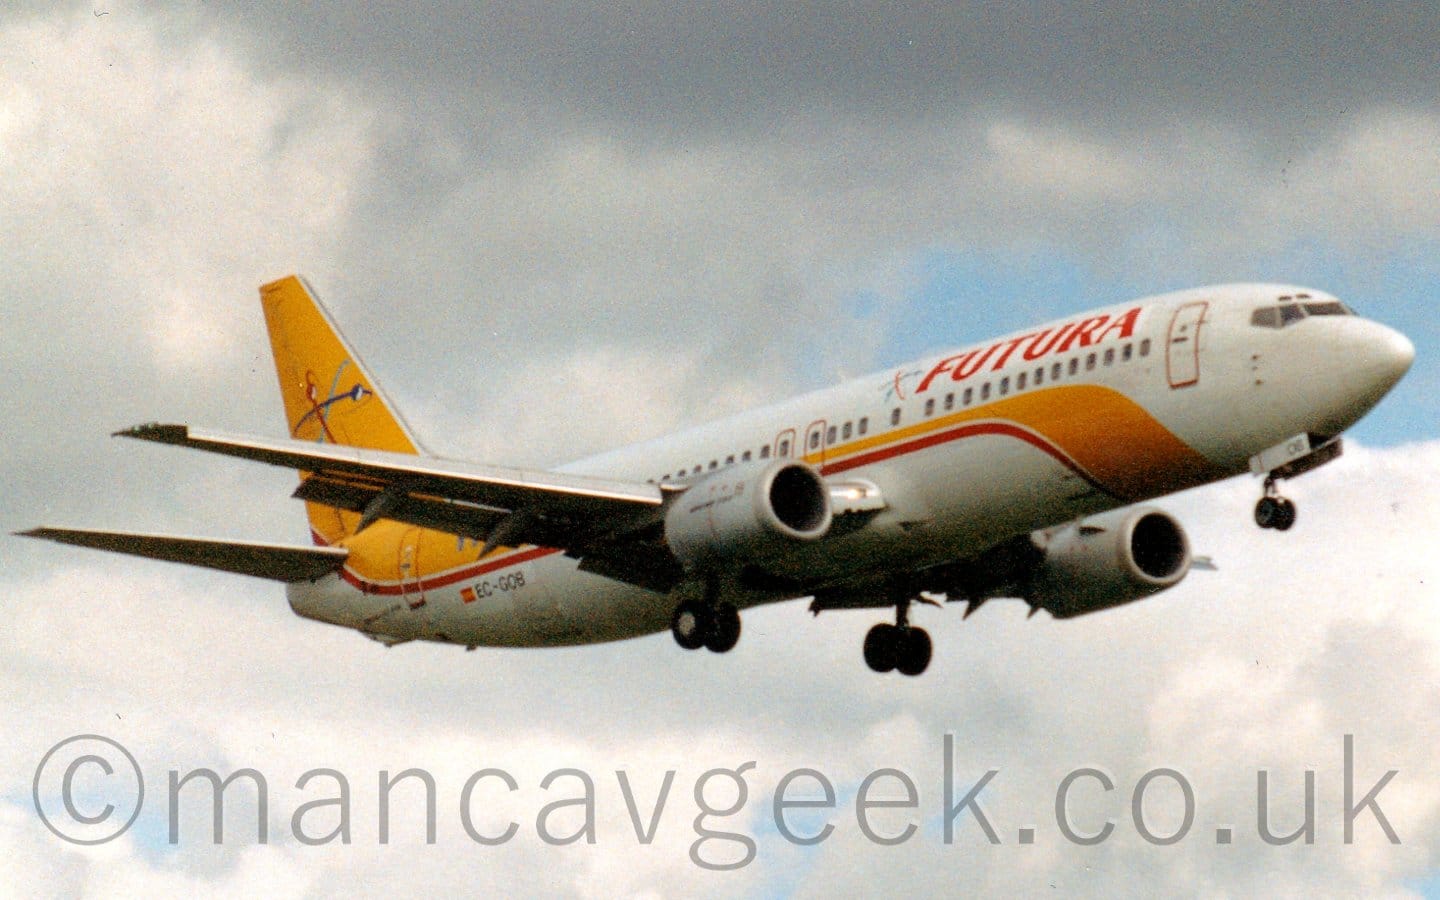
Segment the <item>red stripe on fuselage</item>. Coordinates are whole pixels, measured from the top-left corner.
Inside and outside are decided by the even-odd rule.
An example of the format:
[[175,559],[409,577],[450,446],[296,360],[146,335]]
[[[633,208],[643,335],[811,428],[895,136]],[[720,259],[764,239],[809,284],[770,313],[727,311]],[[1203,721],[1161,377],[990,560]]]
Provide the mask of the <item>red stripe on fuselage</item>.
[[1059,448],[1041,436],[1012,423],[995,421],[965,424],[951,429],[939,431],[854,456],[822,468],[822,474],[835,474],[973,436],[990,435],[1008,436],[1028,443],[1050,456],[1080,477],[1093,487],[1112,496],[1117,496],[1094,479]]
[[407,592],[405,583],[390,582],[384,583],[367,579],[347,567],[340,572],[341,577],[348,583],[367,594],[386,596],[395,596],[407,593],[421,593],[442,588],[504,568],[562,552],[559,548],[533,547],[527,550],[521,550],[490,562],[484,562],[438,575],[427,580],[423,578]]

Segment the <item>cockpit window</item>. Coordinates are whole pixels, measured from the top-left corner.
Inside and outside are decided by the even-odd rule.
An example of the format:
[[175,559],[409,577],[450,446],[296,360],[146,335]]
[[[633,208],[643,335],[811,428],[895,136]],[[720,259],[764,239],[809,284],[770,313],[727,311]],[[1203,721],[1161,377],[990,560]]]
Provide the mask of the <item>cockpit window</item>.
[[1280,327],[1279,316],[1279,310],[1274,307],[1265,307],[1256,310],[1252,313],[1251,324],[1259,327],[1276,328]]
[[1324,301],[1299,303],[1287,296],[1278,305],[1262,307],[1252,312],[1251,322],[1252,326],[1270,328],[1283,328],[1308,316],[1351,315],[1355,314],[1339,301]]

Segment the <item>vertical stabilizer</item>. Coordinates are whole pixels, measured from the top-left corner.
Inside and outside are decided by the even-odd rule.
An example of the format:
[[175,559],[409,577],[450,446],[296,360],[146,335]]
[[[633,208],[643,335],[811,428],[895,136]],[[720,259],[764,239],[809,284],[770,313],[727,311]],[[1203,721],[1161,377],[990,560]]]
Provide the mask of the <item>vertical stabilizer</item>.
[[[290,436],[301,440],[413,454],[421,448],[356,354],[351,349],[309,286],[298,276],[290,276],[263,286],[260,290]],[[319,541],[331,545],[354,533],[360,516],[315,503],[306,503],[311,525]]]

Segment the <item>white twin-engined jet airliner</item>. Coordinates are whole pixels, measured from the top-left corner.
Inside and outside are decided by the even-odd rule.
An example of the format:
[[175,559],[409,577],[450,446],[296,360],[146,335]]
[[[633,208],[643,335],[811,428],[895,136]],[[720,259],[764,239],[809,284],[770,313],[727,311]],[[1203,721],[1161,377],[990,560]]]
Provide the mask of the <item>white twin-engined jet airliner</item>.
[[895,622],[875,625],[864,639],[864,659],[873,670],[920,674],[932,658],[931,638],[907,616],[915,602],[966,601],[965,616],[992,597],[1014,597],[1063,619],[1141,599],[1179,583],[1195,561],[1180,523],[1143,501],[1249,471],[1265,479],[1254,517],[1260,528],[1289,529],[1297,512],[1276,486],[1341,454],[1341,433],[1373,407],[1409,369],[1415,351],[1404,335],[1352,312],[1328,293],[1292,286],[1241,284],[1188,290],[1095,310],[550,470],[510,468],[436,458],[425,453],[303,280],[291,276],[260,289],[291,437],[285,440],[225,435],[177,425],[145,424],[119,434],[298,469],[315,547],[289,546],[107,531],[38,528],[24,535],[280,580],[297,615],[358,630],[388,646],[415,639],[477,646],[557,646],[611,641],[669,630],[683,648],[728,652],[740,638],[740,609],[808,596],[811,610],[894,608]]

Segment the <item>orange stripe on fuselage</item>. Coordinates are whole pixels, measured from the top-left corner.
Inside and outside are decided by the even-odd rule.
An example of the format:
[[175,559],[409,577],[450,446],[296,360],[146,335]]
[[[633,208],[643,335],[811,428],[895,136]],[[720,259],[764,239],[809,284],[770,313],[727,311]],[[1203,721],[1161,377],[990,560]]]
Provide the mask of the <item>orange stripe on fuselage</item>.
[[[936,417],[826,449],[822,474],[836,474],[904,456],[950,442],[983,435],[1008,437],[1028,443],[1072,470],[1096,488],[1126,503],[1166,494],[1217,479],[1229,474],[1184,443],[1138,404],[1112,388],[1095,385],[1066,385],[1033,390],[969,409]],[[433,590],[561,551],[548,548],[498,548],[483,559],[467,558],[479,549],[460,549],[453,535],[425,530],[415,555],[423,590]],[[398,594],[402,592],[397,546],[411,526],[381,521],[343,544],[353,553],[342,575],[349,583],[371,594]],[[804,457],[807,462],[820,465],[819,453]]]
[[[825,451],[823,473],[838,472],[979,433],[1008,433],[1002,428],[982,432],[969,428],[956,431],[955,426],[982,421],[1011,423],[1042,439],[1049,447],[1011,431],[1010,436],[1024,439],[1065,463],[1105,492],[1128,502],[1169,493],[1223,477],[1227,473],[1183,442],[1142,407],[1117,390],[1097,385],[1065,385],[1027,392],[969,409],[943,415]],[[805,460],[816,464],[821,456],[814,453]]]

